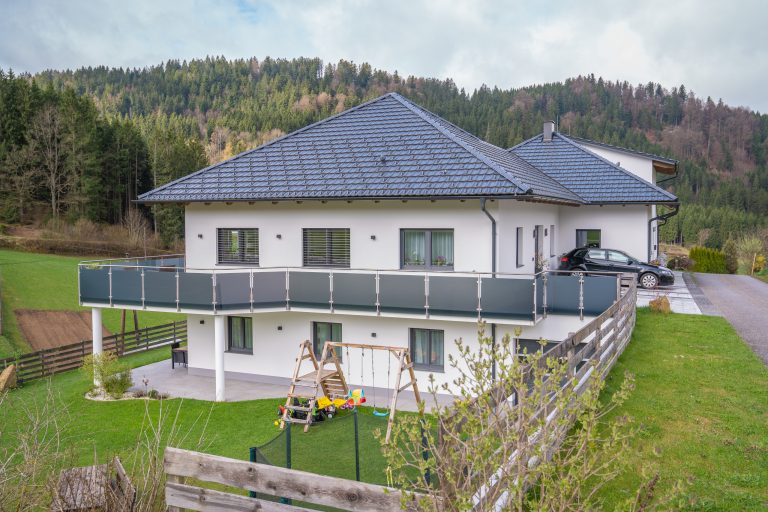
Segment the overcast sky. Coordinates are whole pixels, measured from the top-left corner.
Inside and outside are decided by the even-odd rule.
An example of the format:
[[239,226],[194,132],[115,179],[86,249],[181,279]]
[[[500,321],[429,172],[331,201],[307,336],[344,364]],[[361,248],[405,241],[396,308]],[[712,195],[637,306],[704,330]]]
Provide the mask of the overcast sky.
[[220,54],[229,58],[318,56],[328,63],[344,58],[407,75],[450,78],[469,91],[483,84],[505,88],[555,81],[586,73],[635,83],[653,81],[671,87],[682,83],[702,97],[721,98],[728,103],[768,112],[768,5],[767,1],[649,0],[516,1],[382,0],[263,1],[253,0],[124,0],[120,1],[66,0],[2,0],[0,7],[0,68],[31,72],[96,65],[141,67],[161,63],[169,58],[188,59]]

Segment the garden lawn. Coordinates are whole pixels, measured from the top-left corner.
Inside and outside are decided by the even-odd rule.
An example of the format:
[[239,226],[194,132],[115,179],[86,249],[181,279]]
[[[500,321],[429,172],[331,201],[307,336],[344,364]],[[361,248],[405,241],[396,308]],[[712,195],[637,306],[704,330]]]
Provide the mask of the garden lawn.
[[[72,371],[44,380],[34,381],[8,394],[0,410],[0,460],[4,451],[16,445],[16,432],[25,430],[26,412],[43,403],[50,388],[64,409],[58,416],[64,430],[64,449],[70,451],[67,466],[86,465],[106,461],[118,454],[128,470],[135,459],[135,449],[149,420],[156,424],[160,415],[164,417],[163,444],[202,451],[248,461],[250,447],[259,446],[277,437],[281,432],[275,425],[279,404],[284,403],[284,398],[240,402],[218,403],[195,400],[169,399],[161,401],[130,400],[102,402],[86,400],[83,396],[90,387],[90,380],[80,371]],[[293,468],[307,471],[354,479],[354,433],[351,411],[342,416],[314,425],[306,435],[301,424],[293,428]],[[374,429],[386,430],[386,418],[373,417],[370,409],[360,409],[360,454],[362,481],[386,484],[385,462],[378,441],[373,434]],[[168,358],[167,347],[125,357],[120,359],[135,367]],[[264,450],[274,465],[285,465],[284,435]]]
[[[89,309],[80,307],[78,303],[78,262],[86,258],[71,257],[6,250],[0,250],[0,285],[2,289],[2,337],[0,337],[0,358],[11,356],[16,351],[26,352],[30,350],[20,330],[13,313],[15,309],[58,310],[78,311]],[[183,319],[183,315],[170,313],[140,312],[138,316],[141,327],[161,324]],[[109,332],[119,332],[121,311],[117,309],[104,308],[103,321]],[[127,328],[132,329],[131,315],[128,315]]]
[[614,391],[626,370],[636,377],[636,389],[626,403],[612,414],[630,415],[642,428],[642,434],[633,441],[631,466],[633,470],[610,484],[603,494],[608,510],[630,496],[628,489],[637,489],[642,480],[638,472],[644,467],[650,475],[658,473],[660,478],[657,490],[662,493],[670,489],[678,479],[684,481],[689,510],[722,511],[768,510],[768,370],[739,337],[727,321],[718,317],[673,314],[662,316],[641,308],[632,340],[607,379],[607,393]]

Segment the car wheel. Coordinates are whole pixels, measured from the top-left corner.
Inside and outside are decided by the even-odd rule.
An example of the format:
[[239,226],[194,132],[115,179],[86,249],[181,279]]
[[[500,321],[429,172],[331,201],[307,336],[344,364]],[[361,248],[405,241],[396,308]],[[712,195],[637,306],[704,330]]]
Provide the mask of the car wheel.
[[659,281],[657,276],[652,273],[645,273],[640,276],[640,283],[643,288],[648,289],[652,289],[657,286]]

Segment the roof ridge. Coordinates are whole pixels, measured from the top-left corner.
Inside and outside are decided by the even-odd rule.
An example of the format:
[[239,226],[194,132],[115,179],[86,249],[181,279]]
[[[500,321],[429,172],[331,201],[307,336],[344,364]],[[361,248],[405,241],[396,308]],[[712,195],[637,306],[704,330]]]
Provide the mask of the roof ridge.
[[506,150],[508,152],[514,155],[527,163],[533,167],[540,170],[544,174],[567,190],[586,204],[591,202],[586,199],[556,178],[557,177],[552,176],[532,163],[527,161],[525,158],[515,153],[514,150],[527,144],[537,139],[544,134],[537,134],[514,146]]
[[[509,173],[492,161],[489,158],[459,139],[454,134],[447,130],[432,119],[427,114],[435,115],[410,101],[397,93],[390,93],[393,97],[407,108],[434,127],[445,136],[480,160],[497,173],[517,187],[524,193],[528,192],[533,188],[524,186],[513,176],[509,176]],[[493,146],[492,144],[485,142],[468,132],[447,121],[445,121],[460,130],[488,145]],[[570,191],[567,187],[563,187],[567,190]],[[503,151],[503,148],[497,148]]]
[[560,132],[554,132],[552,136],[556,135],[568,143],[582,151],[587,153],[593,156],[637,181],[645,185],[651,186],[652,188],[673,200],[677,200],[678,198],[669,192],[663,189],[654,183],[644,180],[633,173],[613,163],[599,155],[580,145],[566,136],[561,134]]
[[389,97],[393,97],[397,98],[400,95],[394,92],[389,92],[338,113],[319,120],[315,122],[271,140],[256,147],[242,152],[227,159],[210,165],[199,170],[176,179],[142,194],[137,197],[137,200],[141,200],[144,195],[161,191],[170,186],[184,181],[197,175],[222,165],[228,162],[257,151],[305,131],[316,126],[332,120],[345,114],[360,109]]

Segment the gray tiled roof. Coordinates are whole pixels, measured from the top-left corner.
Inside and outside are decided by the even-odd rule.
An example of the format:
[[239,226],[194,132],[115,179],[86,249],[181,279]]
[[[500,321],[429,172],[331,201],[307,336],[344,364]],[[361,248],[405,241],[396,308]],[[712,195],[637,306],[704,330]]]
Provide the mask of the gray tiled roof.
[[538,135],[508,150],[516,154],[560,183],[589,203],[596,204],[621,203],[654,203],[677,202],[676,196],[612,163],[576,143],[560,133],[554,133],[552,142],[543,142],[543,135]]
[[565,202],[582,203],[580,198],[557,181],[515,154],[485,142],[412,103],[396,93],[391,93],[294,132],[276,140],[143,194],[138,199],[144,202],[167,202],[374,198],[512,196],[521,194]]

